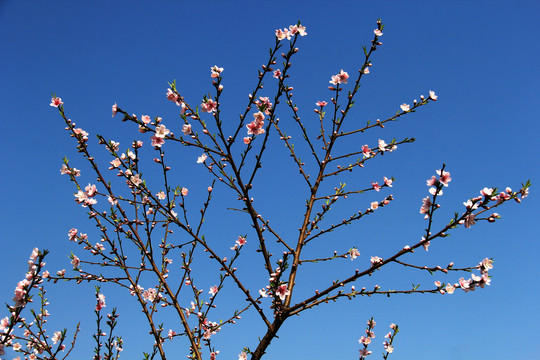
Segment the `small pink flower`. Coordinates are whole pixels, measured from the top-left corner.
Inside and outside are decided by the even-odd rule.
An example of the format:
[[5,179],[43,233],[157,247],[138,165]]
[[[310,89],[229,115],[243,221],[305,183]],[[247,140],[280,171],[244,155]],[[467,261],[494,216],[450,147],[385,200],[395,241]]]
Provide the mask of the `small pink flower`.
[[166,197],[166,193],[165,195],[164,191],[161,191],[157,193],[156,196],[159,200],[164,200]]
[[52,340],[55,345],[58,341],[60,341],[62,337],[62,332],[60,331],[55,331],[53,336],[51,340]]
[[291,37],[291,35],[288,29],[277,29],[275,32],[276,38],[277,36],[278,41],[284,40],[286,37],[289,41]]
[[372,256],[370,260],[370,261],[372,265],[373,266],[381,264],[383,261],[383,259],[379,257],[375,256],[374,257]]
[[370,206],[371,210],[375,210],[378,209],[379,205],[380,204],[376,201],[372,202],[371,202]]
[[209,295],[210,293],[212,297],[216,295],[218,291],[218,287],[217,286],[213,286],[210,288]]
[[290,291],[288,289],[286,284],[281,284],[276,290],[276,295],[278,295],[282,302],[283,301],[284,301],[286,297],[286,296],[290,295]]
[[392,187],[393,180],[391,179],[387,179],[389,178],[384,177],[384,181],[385,185],[389,186],[387,187]]
[[71,241],[75,241],[78,233],[78,229],[72,228],[68,233],[69,240]]
[[409,105],[404,103],[405,104],[400,105],[401,110],[405,112],[408,112],[410,110],[410,106]]
[[151,121],[151,120],[150,116],[146,115],[142,115],[141,117],[141,121],[145,124],[149,124]]
[[[422,200],[423,203],[420,209],[420,213],[423,214],[428,214],[430,210],[432,205],[430,197],[429,196],[423,199]],[[426,218],[430,217],[428,216],[430,215],[426,215]]]
[[453,179],[450,177],[450,173],[445,171],[439,170],[437,170],[436,173],[440,176],[439,180],[446,188],[448,185],[448,183]]
[[490,198],[493,192],[493,190],[492,188],[488,188],[487,187],[483,188],[480,192],[482,196],[483,195],[485,197]]
[[116,117],[115,116],[118,110],[117,104],[115,103],[112,107],[112,117]]
[[280,69],[276,69],[275,71],[274,69],[273,76],[275,78],[279,78],[281,75],[282,74]]
[[375,35],[379,37],[383,35],[384,34],[380,31],[382,30],[376,29],[375,28],[374,33]]
[[248,145],[249,143],[250,145],[251,139],[250,137],[249,137],[244,137],[243,140],[244,144]]
[[182,196],[187,196],[188,194],[188,189],[184,187],[181,189],[181,192]]
[[379,139],[378,142],[378,147],[382,152],[386,151],[386,147],[388,146],[384,140]]
[[355,248],[351,248],[353,249],[350,249],[349,253],[351,260],[352,261],[358,257],[359,255],[360,257],[360,252]]
[[58,97],[53,97],[51,100],[50,106],[57,107],[63,105],[62,99]]
[[240,235],[236,241],[236,244],[240,247],[246,244],[246,242],[247,242],[245,237],[241,236]]
[[176,332],[171,329],[168,332],[168,337],[171,341],[173,338],[176,334]]
[[367,158],[369,158],[371,155],[371,150],[368,145],[364,145],[361,147],[363,155]]
[[327,104],[327,102],[325,101],[318,101],[316,104],[317,106],[322,107],[326,106]]
[[186,135],[190,135],[192,132],[192,128],[190,124],[184,124],[182,128],[182,130],[185,136]]
[[198,157],[197,162],[198,163],[204,163],[207,158],[207,156],[204,152],[202,155]]
[[465,228],[469,228],[476,223],[475,218],[475,214],[469,214],[465,219],[465,220],[464,224]]
[[379,182],[373,182],[371,183],[374,190],[378,192],[379,191],[380,191],[381,186],[377,183]]
[[435,95],[435,92],[431,90],[429,90],[429,96],[432,100],[436,101],[438,97],[439,96]]
[[106,307],[105,300],[105,295],[101,293],[100,292],[97,296],[97,303],[96,308],[95,306],[96,311],[100,311],[102,308]]
[[217,102],[216,102],[212,99],[207,99],[206,101],[201,104],[202,110],[209,113],[215,112],[217,109]]
[[263,297],[268,297],[268,295],[265,289],[260,289],[259,292],[260,296]]
[[332,76],[330,81],[329,82],[334,85],[342,84],[347,84],[349,76],[347,72],[345,72],[341,69],[340,73]]
[[216,65],[211,68],[211,77],[214,78],[218,78],[223,71],[224,69],[219,67]]
[[72,259],[71,263],[74,269],[78,268],[80,264],[80,260],[77,256],[73,255],[73,259]]

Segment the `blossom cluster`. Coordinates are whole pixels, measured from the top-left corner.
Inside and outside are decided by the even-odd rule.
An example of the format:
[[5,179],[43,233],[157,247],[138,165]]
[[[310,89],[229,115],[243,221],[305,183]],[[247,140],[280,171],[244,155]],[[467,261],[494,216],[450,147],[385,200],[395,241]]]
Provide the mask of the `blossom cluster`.
[[276,38],[280,41],[285,39],[290,40],[293,35],[294,37],[297,33],[301,36],[303,36],[307,35],[306,28],[299,24],[297,25],[290,25],[288,30],[287,28],[281,29],[277,29],[275,32]]

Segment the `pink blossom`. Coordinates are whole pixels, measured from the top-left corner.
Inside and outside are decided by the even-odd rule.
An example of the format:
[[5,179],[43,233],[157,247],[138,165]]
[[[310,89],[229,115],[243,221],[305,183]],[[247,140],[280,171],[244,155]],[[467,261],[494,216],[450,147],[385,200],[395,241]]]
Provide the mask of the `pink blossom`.
[[115,103],[112,107],[112,117],[116,117],[115,116],[118,110],[117,104]]
[[241,247],[241,246],[245,245],[247,241],[246,242],[246,238],[242,236],[238,236],[238,239],[236,240],[236,244]]
[[180,106],[180,103],[179,96],[169,88],[168,90],[167,88],[167,93],[166,95],[168,100],[171,101],[175,102],[176,104]]
[[184,187],[182,187],[181,192],[182,196],[187,196],[188,194],[188,189]]
[[488,198],[490,198],[493,192],[493,190],[492,188],[488,188],[487,187],[483,188],[480,192],[480,194]]
[[470,290],[470,286],[472,282],[472,279],[465,280],[463,277],[459,279],[459,284],[461,288],[462,289],[466,292],[468,292]]
[[155,136],[158,137],[163,138],[170,133],[170,129],[169,131],[164,125],[157,125],[155,129]]
[[116,158],[115,159],[110,162],[110,163],[113,169],[114,168],[118,168],[121,164],[121,163],[120,159]]
[[275,71],[274,69],[273,76],[275,78],[279,78],[281,75],[282,74],[280,69],[276,69]]
[[276,290],[276,295],[278,295],[282,302],[283,301],[284,301],[286,297],[286,296],[290,295],[290,291],[288,289],[287,284],[283,284],[279,286],[278,287]]
[[379,191],[380,191],[381,186],[377,183],[379,182],[373,182],[371,183],[374,190],[378,192]]
[[369,74],[370,73],[369,68],[370,67],[365,67],[363,71],[363,74]]
[[205,112],[211,113],[216,111],[217,109],[217,102],[216,102],[212,99],[207,99],[206,101],[201,104],[202,110]]
[[327,104],[327,102],[325,101],[318,101],[316,104],[317,106],[322,107],[326,106]]
[[405,112],[406,112],[410,110],[410,106],[409,105],[404,103],[405,104],[400,105],[401,110]]
[[378,142],[378,147],[382,152],[386,151],[386,147],[388,146],[384,140],[379,139]]
[[359,339],[359,343],[364,345],[366,346],[370,344],[372,340],[370,337],[368,337],[363,336]]
[[218,287],[216,286],[212,286],[209,291],[209,295],[210,293],[212,297],[216,295],[218,291]]
[[68,233],[69,240],[71,241],[75,241],[78,233],[78,229],[74,228],[72,228]]
[[429,189],[429,193],[432,195],[439,195],[437,196],[443,195],[443,193],[442,189],[438,190],[438,192],[436,187],[432,187]]
[[364,349],[360,349],[360,356],[367,356],[371,354],[373,352],[366,349],[368,348],[362,348]]
[[109,203],[113,206],[117,205],[118,203],[118,201],[112,197],[110,196],[108,196],[107,199]]
[[55,331],[53,336],[51,340],[52,340],[55,345],[58,341],[60,341],[62,337],[62,332],[60,331]]
[[278,41],[284,40],[286,37],[289,41],[291,37],[291,35],[288,29],[277,29],[275,32],[276,38],[277,36]]
[[33,249],[31,254],[30,256],[30,260],[31,258],[34,262],[35,261],[39,255],[39,250],[37,247]]
[[223,71],[224,69],[219,67],[216,65],[212,67],[211,68],[211,77],[214,78],[218,78]]
[[442,170],[437,170],[436,172],[440,177],[439,176],[439,180],[446,188],[448,185],[448,183],[453,179],[450,177],[450,173]]
[[74,131],[75,135],[78,135],[82,137],[82,140],[86,141],[88,140],[88,136],[89,134],[87,132],[80,128],[75,128],[77,129],[73,129],[73,133]]
[[159,137],[156,135],[151,137],[151,146],[155,147],[159,147],[160,148],[165,142],[164,138],[160,137]]
[[455,287],[451,284],[447,284],[445,288],[446,292],[449,294],[453,294],[455,290]]
[[371,155],[371,150],[368,145],[363,145],[361,148],[363,155],[367,158],[369,158]]
[[270,109],[271,111],[273,105],[270,101],[268,97],[259,97],[259,99],[255,101],[255,104],[261,112],[263,110],[266,115],[270,115]]
[[166,197],[166,193],[165,195],[164,191],[161,191],[157,193],[156,196],[159,200],[164,200]]
[[104,245],[98,242],[99,243],[96,243],[94,247],[95,247],[95,249],[99,251],[103,251],[105,250]]
[[429,96],[432,100],[436,101],[438,97],[439,96],[435,95],[435,92],[431,90],[429,90]]
[[62,99],[58,97],[53,97],[51,100],[50,106],[57,107],[63,105]]
[[434,186],[437,182],[438,181],[436,177],[434,176],[432,176],[430,180],[429,178],[426,182],[427,186]]
[[349,76],[347,72],[345,72],[341,69],[340,73],[332,76],[330,81],[329,82],[334,85],[342,84],[347,84]]
[[374,266],[381,264],[383,261],[383,259],[377,256],[372,256],[370,260],[370,261],[373,267]]
[[371,202],[370,206],[371,210],[375,210],[378,209],[379,205],[380,204],[376,201],[372,202]]
[[142,295],[143,299],[147,301],[154,302],[156,298],[157,290],[154,288],[150,288],[146,290],[142,293]]
[[97,296],[97,303],[96,308],[95,306],[96,311],[100,311],[102,308],[106,307],[105,300],[105,295],[101,293],[100,292]]
[[264,114],[260,111],[252,115],[256,118],[250,123],[246,125],[246,126],[248,130],[247,134],[250,135],[259,135],[265,133],[265,129],[263,129],[264,123]]
[[141,117],[141,121],[145,124],[149,124],[151,121],[151,120],[150,116],[146,115],[142,115]]
[[171,341],[173,338],[176,334],[176,332],[171,329],[168,332],[168,337]]
[[243,140],[244,144],[248,145],[249,143],[250,145],[251,139],[250,137],[249,137],[244,137]]
[[380,31],[382,30],[376,29],[375,28],[374,33],[375,35],[379,37],[383,35],[384,34]]
[[247,353],[244,351],[242,351],[239,355],[238,360],[247,360]]
[[467,215],[464,222],[465,226],[465,228],[469,228],[476,223],[475,218],[475,214],[474,214],[470,213],[472,214]]
[[197,162],[198,163],[204,163],[207,158],[207,156],[204,152],[202,155],[198,157]]
[[73,255],[73,257],[71,263],[72,264],[74,269],[78,268],[80,264],[80,260],[77,256]]
[[349,253],[351,260],[352,261],[358,257],[359,255],[360,257],[360,252],[355,248],[353,248],[349,250]]
[[9,326],[9,319],[8,317],[4,317],[4,318],[0,320],[0,331],[2,331]]
[[387,179],[389,178],[384,177],[384,182],[386,186],[391,187],[392,187],[393,180],[391,179]]
[[95,196],[97,192],[97,189],[95,185],[88,184],[85,188],[85,190],[88,196],[91,197]]
[[136,174],[136,175],[131,176],[129,180],[133,185],[138,186],[142,184],[142,180],[140,178],[140,174]]
[[182,130],[185,136],[186,135],[190,135],[192,132],[192,126],[189,124],[184,124],[182,128]]
[[219,353],[219,351],[214,351],[216,352],[211,352],[210,355],[210,360],[216,360],[216,357]]
[[490,258],[486,258],[479,264],[482,269],[482,271],[487,271],[493,269],[493,260],[489,259]]
[[260,289],[259,292],[260,296],[263,297],[268,297],[268,294],[267,294],[265,289]]
[[289,28],[291,34],[294,35],[298,33],[300,36],[304,36],[308,33],[304,30],[307,29],[303,26],[301,25],[290,25]]

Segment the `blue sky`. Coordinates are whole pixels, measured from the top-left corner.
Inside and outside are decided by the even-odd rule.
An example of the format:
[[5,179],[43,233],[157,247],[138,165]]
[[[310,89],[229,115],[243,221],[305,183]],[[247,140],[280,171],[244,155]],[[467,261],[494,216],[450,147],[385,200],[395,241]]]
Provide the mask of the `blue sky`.
[[[2,85],[0,99],[4,115],[4,138],[0,145],[1,163],[0,242],[3,270],[0,280],[0,299],[9,302],[16,283],[23,277],[32,247],[51,249],[47,264],[50,270],[70,269],[68,254],[83,252],[67,240],[67,231],[73,227],[98,236],[83,209],[73,201],[74,188],[58,171],[64,154],[87,176],[84,182],[94,182],[55,109],[49,106],[51,91],[63,99],[68,116],[90,134],[91,149],[106,159],[94,140],[97,133],[127,144],[135,137],[149,144],[149,136],[109,115],[113,102],[132,114],[162,116],[171,129],[178,125],[178,109],[164,98],[168,83],[174,79],[187,100],[195,106],[211,89],[210,66],[224,66],[223,122],[236,122],[255,83],[258,66],[266,62],[275,29],[302,21],[309,36],[299,39],[291,73],[294,96],[305,124],[317,125],[314,102],[329,99],[328,80],[341,69],[355,75],[362,58],[362,45],[368,45],[379,16],[385,24],[382,47],[374,53],[372,72],[365,78],[348,126],[393,115],[404,104],[435,89],[440,100],[384,128],[368,132],[342,147],[345,152],[380,139],[414,137],[418,140],[352,174],[344,180],[359,186],[394,175],[397,179],[392,189],[352,198],[337,214],[366,208],[376,198],[393,193],[396,201],[364,221],[335,234],[309,250],[318,255],[357,246],[363,256],[355,260],[306,269],[299,279],[303,292],[321,288],[336,276],[367,266],[371,255],[388,256],[404,245],[415,243],[426,225],[418,210],[427,192],[425,181],[445,162],[454,179],[443,195],[437,225],[445,224],[455,211],[463,210],[462,203],[486,186],[518,189],[521,182],[532,179],[531,195],[521,204],[509,204],[498,211],[503,218],[494,224],[479,223],[470,229],[456,229],[452,236],[433,243],[428,253],[418,252],[407,259],[412,263],[433,266],[453,261],[460,266],[474,265],[485,257],[494,257],[492,286],[465,294],[365,298],[325,305],[289,320],[269,349],[267,359],[356,358],[366,320],[373,315],[377,323],[374,353],[379,355],[388,324],[397,322],[402,330],[396,340],[396,359],[535,358],[534,337],[539,318],[537,276],[538,234],[534,226],[539,209],[536,192],[538,173],[538,87],[540,75],[535,65],[540,53],[538,44],[540,5],[536,2],[400,2],[308,1],[288,2],[129,2],[30,2],[1,1],[0,16]],[[264,212],[288,236],[295,236],[306,190],[279,140],[271,142],[257,192]],[[207,238],[228,237],[221,246],[224,254],[238,233],[248,233],[248,243],[238,269],[255,290],[266,283],[261,267],[245,220],[225,209],[237,204],[224,187],[216,186],[216,199],[206,230]],[[50,332],[82,321],[78,358],[91,357],[91,343],[93,287],[48,286],[51,306]],[[121,304],[119,332],[125,337],[125,358],[135,358],[152,346],[144,323],[136,323],[140,312],[131,298],[105,287],[109,307]],[[200,152],[166,145],[178,184],[190,188],[194,211],[211,178],[194,163]],[[223,329],[214,341],[222,359],[235,359],[244,345],[254,348],[264,329],[254,316],[247,316],[234,327]],[[360,286],[407,287],[412,282],[430,286],[437,280],[454,282],[458,276],[426,276],[391,266]],[[239,295],[232,291],[222,298],[220,309],[234,309]],[[201,265],[203,289],[213,285],[212,272]],[[264,94],[273,96],[273,79],[267,79]],[[278,115],[285,122],[291,115],[283,107]],[[183,357],[185,348],[178,347],[178,354]]]

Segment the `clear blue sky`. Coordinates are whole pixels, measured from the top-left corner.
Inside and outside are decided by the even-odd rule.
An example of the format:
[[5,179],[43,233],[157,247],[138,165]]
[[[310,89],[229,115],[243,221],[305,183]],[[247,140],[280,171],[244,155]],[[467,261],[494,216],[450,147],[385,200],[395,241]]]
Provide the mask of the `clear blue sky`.
[[[534,1],[419,2],[301,1],[250,2],[246,1],[156,2],[80,1],[0,1],[1,67],[0,103],[4,113],[3,140],[0,144],[0,247],[3,269],[0,279],[0,300],[9,302],[16,283],[23,277],[32,247],[50,248],[49,270],[69,269],[69,253],[83,254],[65,235],[72,226],[98,237],[83,210],[73,200],[73,187],[59,172],[62,156],[67,155],[76,167],[86,169],[54,108],[49,107],[51,91],[63,98],[68,116],[90,134],[92,143],[97,132],[126,144],[135,136],[150,144],[149,136],[138,134],[135,128],[110,117],[110,107],[116,102],[130,113],[162,116],[172,129],[178,120],[177,108],[164,98],[168,82],[174,79],[191,104],[197,104],[211,88],[210,66],[224,66],[223,117],[235,122],[256,80],[256,69],[266,61],[276,28],[302,21],[309,35],[298,41],[299,52],[293,62],[291,83],[305,123],[316,124],[314,102],[329,99],[328,80],[341,69],[355,74],[361,62],[361,46],[369,44],[378,17],[386,24],[382,47],[374,54],[372,71],[365,79],[350,123],[391,116],[400,105],[435,89],[440,99],[399,122],[365,135],[345,150],[383,138],[414,136],[418,140],[346,179],[361,185],[388,175],[397,177],[392,193],[397,200],[387,208],[313,248],[313,253],[325,254],[334,249],[344,251],[357,245],[362,255],[354,264],[344,260],[336,270],[308,270],[302,276],[305,291],[321,288],[338,273],[345,274],[368,265],[369,255],[388,256],[404,245],[416,242],[426,225],[418,210],[427,192],[425,182],[444,161],[454,180],[444,194],[438,225],[443,224],[484,186],[519,188],[521,181],[532,179],[531,196],[520,205],[510,203],[499,211],[503,219],[492,224],[481,223],[470,229],[458,229],[449,238],[433,243],[428,253],[418,253],[409,258],[412,263],[443,266],[452,260],[459,266],[473,265],[485,257],[494,257],[492,286],[466,294],[363,298],[319,307],[287,322],[268,351],[267,359],[356,358],[366,319],[373,315],[377,322],[374,352],[379,355],[388,324],[397,322],[402,330],[396,340],[395,359],[537,359],[535,338],[540,316],[538,309],[538,270],[539,238],[536,226],[539,209],[536,190],[539,178],[538,115],[540,73],[537,68],[540,4]],[[260,176],[263,210],[292,237],[300,219],[296,212],[306,193],[279,141]],[[91,343],[93,288],[68,285],[50,288],[50,332],[83,321],[77,358],[90,358]],[[152,345],[145,325],[134,322],[139,317],[135,303],[105,287],[109,307],[122,303],[119,332],[125,337],[125,359],[137,358]],[[233,328],[226,328],[214,339],[222,359],[235,359],[243,346],[256,347],[257,337],[264,335],[260,324],[249,316]],[[200,153],[183,148],[176,165],[178,184],[189,188],[195,200],[210,182],[207,173],[190,165]],[[391,267],[366,284],[398,289],[414,282],[429,286],[436,280],[455,282],[456,275],[430,277]],[[218,216],[226,207],[235,205],[222,186],[218,188],[214,220],[209,220],[206,235],[217,240],[224,233],[230,243],[236,234],[249,232],[247,225],[240,229]],[[379,194],[370,193],[350,200],[349,208],[365,209]],[[254,243],[248,239],[243,267],[258,266]],[[255,290],[268,280],[259,272],[248,280]],[[207,273],[201,279],[206,289],[216,281]],[[281,119],[288,119],[289,112],[282,110]],[[86,170],[87,182],[94,182]]]

